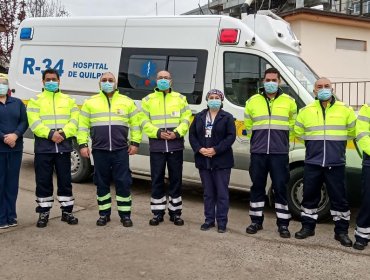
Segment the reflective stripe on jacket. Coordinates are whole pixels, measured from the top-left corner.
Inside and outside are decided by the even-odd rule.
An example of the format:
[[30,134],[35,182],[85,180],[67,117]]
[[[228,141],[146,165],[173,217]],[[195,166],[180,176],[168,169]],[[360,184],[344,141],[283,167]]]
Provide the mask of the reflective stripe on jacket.
[[316,100],[312,103],[301,109],[297,117],[295,128],[296,137],[305,141],[306,153],[305,162],[311,164],[326,166],[340,166],[345,164],[345,155],[347,140],[355,138],[355,131],[356,117],[352,108],[339,101],[333,99],[324,110],[319,100]]
[[370,108],[369,104],[364,104],[361,108],[358,114],[356,125],[356,141],[357,141],[360,148],[362,149],[363,153],[363,165],[368,166],[370,166]]
[[[45,90],[42,93],[38,94],[36,99],[30,99],[27,106],[27,115],[30,128],[34,134],[35,138],[35,153],[47,153],[72,152],[72,142],[71,138],[75,136],[77,131],[79,110],[74,100],[67,95],[59,91],[55,93]],[[51,139],[55,130],[59,130],[65,139],[59,144],[54,143]]]
[[[188,131],[190,123],[190,119],[192,114],[187,102],[186,97],[175,91],[171,91],[168,93],[164,93],[155,88],[155,92],[150,94],[142,99],[142,109],[145,116],[142,123],[143,131],[149,136],[150,151],[155,152],[168,152],[182,150],[184,149],[184,137]],[[177,138],[173,140],[168,140],[160,139],[160,132],[165,130],[174,131],[176,134]]]
[[247,100],[245,108],[244,121],[247,133],[247,136],[251,138],[250,147],[250,153],[273,154],[287,154],[289,151],[289,140],[294,138],[293,130],[295,119],[297,112],[297,106],[295,100],[287,94],[282,93],[280,88],[275,98],[270,99],[263,93],[253,95],[249,100]]
[[81,145],[87,144],[90,136],[92,141],[92,148],[96,149],[112,151],[127,148],[128,146],[128,134],[130,129],[130,140],[132,145],[138,146],[142,139],[142,135],[140,126],[143,114],[136,106],[133,100],[126,96],[121,94],[117,91],[115,91],[110,101],[106,94],[101,91],[98,94],[86,99],[81,109],[79,120],[79,127],[77,136],[78,144]]

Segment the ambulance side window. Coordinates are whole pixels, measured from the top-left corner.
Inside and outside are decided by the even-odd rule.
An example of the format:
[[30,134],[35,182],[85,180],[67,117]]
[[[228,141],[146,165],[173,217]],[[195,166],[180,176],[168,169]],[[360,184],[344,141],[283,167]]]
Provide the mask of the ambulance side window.
[[[246,100],[259,91],[259,88],[263,86],[262,82],[265,70],[273,66],[266,60],[256,55],[243,53],[225,52],[224,55],[224,86],[226,98],[231,102],[236,105],[244,107]],[[282,79],[281,85],[280,86],[284,92],[292,96],[296,95],[293,89]]]
[[189,104],[200,104],[202,97],[208,51],[204,50],[184,50],[162,49],[151,49],[123,48],[121,58],[118,81],[118,87],[122,93],[135,100],[140,100],[148,94],[154,91],[156,84],[156,76],[158,71],[162,70],[166,70],[171,73],[173,82],[172,88],[176,91],[186,96]]

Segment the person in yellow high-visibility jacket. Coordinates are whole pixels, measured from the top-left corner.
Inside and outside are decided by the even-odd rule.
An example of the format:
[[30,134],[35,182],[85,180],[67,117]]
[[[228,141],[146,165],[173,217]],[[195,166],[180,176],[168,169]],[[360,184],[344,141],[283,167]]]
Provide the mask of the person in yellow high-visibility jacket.
[[345,166],[346,160],[345,156],[347,140],[355,138],[355,131],[356,117],[352,108],[337,100],[333,95],[332,85],[329,79],[325,78],[320,78],[315,82],[314,93],[317,98],[314,102],[301,109],[298,114],[294,128],[297,138],[304,140],[306,149],[304,172],[303,198],[301,206],[301,217],[302,229],[294,234],[297,239],[304,239],[315,234],[316,221],[318,217],[317,211],[321,196],[321,187],[325,183],[331,203],[331,211],[335,225],[334,231],[335,233],[334,238],[339,241],[342,245],[348,247],[352,246],[352,242],[348,236],[348,231],[350,216],[350,212],[346,193],[345,174]]
[[57,198],[61,205],[62,213],[62,220],[70,224],[78,224],[78,219],[73,216],[72,211],[74,203],[74,198],[72,194],[71,173],[71,164],[70,155],[72,151],[72,139],[76,134],[77,130],[79,110],[74,100],[59,90],[60,78],[58,72],[52,69],[48,69],[43,72],[43,79],[44,89],[42,93],[38,94],[36,99],[30,99],[27,108],[28,121],[35,138],[35,164],[36,186],[36,202],[39,204],[35,211],[39,213],[39,218],[37,222],[37,227],[46,227],[48,222],[50,208],[53,206],[53,173],[54,167],[57,175],[58,188]]
[[249,172],[252,182],[249,214],[252,222],[246,229],[247,234],[254,234],[261,230],[264,218],[263,213],[265,201],[267,175],[270,174],[274,194],[278,231],[282,238],[290,238],[290,233],[288,228],[291,215],[288,208],[287,199],[287,184],[289,180],[289,139],[292,135],[297,108],[295,100],[287,94],[283,93],[279,86],[281,81],[280,72],[274,68],[270,68],[265,71],[263,83],[264,87],[260,89],[261,93],[253,95],[246,103],[245,110],[245,124],[247,136],[251,138],[250,143],[250,152],[251,156]]
[[171,88],[172,81],[171,74],[167,71],[161,71],[157,73],[157,87],[154,92],[142,99],[142,107],[145,117],[142,124],[143,130],[149,137],[151,174],[152,184],[151,209],[154,216],[150,221],[150,225],[155,226],[162,222],[167,202],[164,183],[165,169],[167,163],[170,184],[168,194],[169,205],[168,207],[170,219],[176,225],[181,226],[185,223],[181,217],[182,209],[182,200],[181,193],[184,143],[184,137],[188,131],[190,123],[190,118],[192,114],[187,102],[186,97],[175,91]]
[[112,177],[116,188],[116,196],[118,213],[121,219],[121,222],[124,227],[130,227],[134,224],[131,219],[131,204],[132,204],[130,187],[132,183],[131,172],[129,168],[129,155],[133,155],[137,153],[142,137],[141,129],[142,113],[136,106],[133,100],[118,91],[116,79],[112,73],[108,72],[101,76],[99,85],[100,92],[85,101],[82,107],[79,119],[78,142],[80,146],[80,152],[82,156],[87,158],[91,155],[88,146],[89,136],[91,137],[92,145],[92,153],[94,160],[94,182],[97,187],[97,200],[99,208],[99,218],[96,222],[97,226],[105,226],[110,220],[111,206],[110,181]]

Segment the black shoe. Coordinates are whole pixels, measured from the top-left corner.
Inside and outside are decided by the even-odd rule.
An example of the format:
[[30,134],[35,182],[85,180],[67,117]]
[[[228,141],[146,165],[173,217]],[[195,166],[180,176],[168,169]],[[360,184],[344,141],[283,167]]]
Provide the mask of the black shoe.
[[18,224],[17,219],[12,219],[8,221],[8,226],[10,227],[14,227],[18,226]]
[[44,213],[40,213],[39,216],[36,226],[40,228],[42,228],[46,227],[48,222],[49,216],[49,212],[42,212]]
[[256,234],[258,231],[263,229],[263,226],[259,224],[255,223],[253,223],[246,228],[246,233],[251,234]]
[[353,248],[357,250],[364,250],[367,245],[367,243],[365,242],[355,241],[354,245],[353,243]]
[[129,218],[131,217],[123,217],[122,219],[121,217],[121,222],[124,227],[132,227],[133,225],[133,223],[131,219]]
[[340,234],[335,234],[334,238],[341,243],[342,246],[348,247],[352,247],[352,242],[349,237],[348,234],[342,233]]
[[226,233],[227,229],[226,231],[226,226],[218,226],[217,232],[220,233]]
[[209,223],[205,222],[205,223],[201,225],[200,230],[205,231],[207,231],[212,228],[215,227],[215,223]]
[[149,222],[150,225],[153,226],[158,226],[159,224],[160,223],[164,221],[163,216],[161,215],[157,215],[153,217]]
[[72,213],[66,212],[62,212],[61,222],[62,221],[68,223],[70,225],[74,225],[78,224],[78,219],[75,217],[74,217]]
[[180,216],[176,215],[172,216],[170,216],[170,221],[174,223],[177,226],[182,226],[184,225],[184,221]]
[[110,223],[110,216],[106,215],[102,216],[100,216],[96,223],[97,226],[105,226],[109,221]]
[[295,238],[298,239],[305,239],[310,236],[314,236],[315,235],[315,231],[307,228],[302,227],[301,230],[295,233]]
[[291,236],[291,235],[288,229],[288,226],[280,226],[279,225],[278,230],[280,237],[285,238],[290,238]]

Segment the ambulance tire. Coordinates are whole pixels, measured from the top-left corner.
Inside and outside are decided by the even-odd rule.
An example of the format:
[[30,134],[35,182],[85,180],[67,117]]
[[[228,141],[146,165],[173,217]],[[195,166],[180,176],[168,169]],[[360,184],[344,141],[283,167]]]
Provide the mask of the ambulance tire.
[[[288,193],[287,195],[288,205],[293,218],[300,220],[301,212],[301,202],[303,198],[303,181],[304,167],[296,167],[290,171],[290,180],[288,184]],[[321,191],[321,199],[318,208],[318,222],[322,221],[326,221],[331,218],[330,211],[330,203],[327,191],[324,184]]]
[[91,177],[93,168],[92,168],[90,160],[82,157],[80,154],[77,144],[73,144],[73,150],[71,153],[71,168],[72,182],[76,183],[80,183],[85,181],[89,179]]

